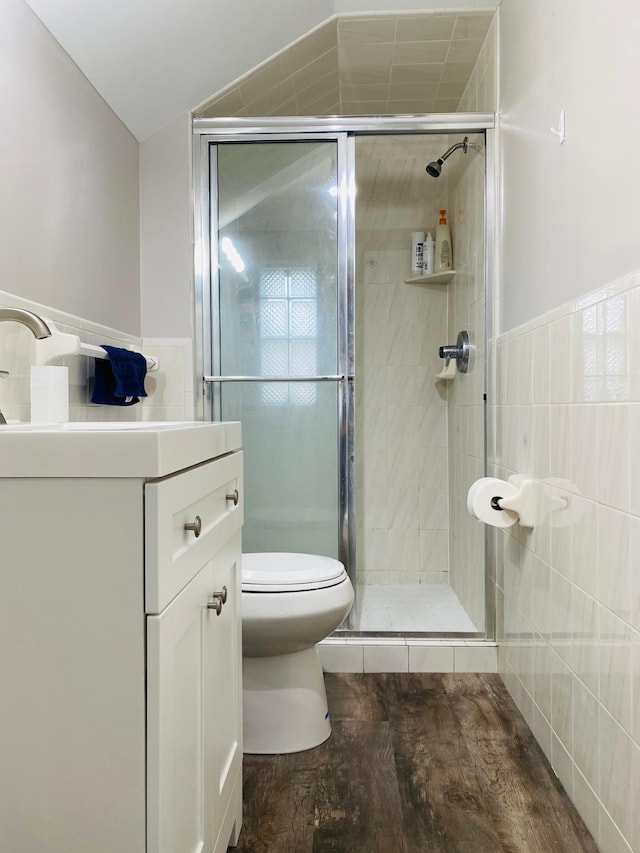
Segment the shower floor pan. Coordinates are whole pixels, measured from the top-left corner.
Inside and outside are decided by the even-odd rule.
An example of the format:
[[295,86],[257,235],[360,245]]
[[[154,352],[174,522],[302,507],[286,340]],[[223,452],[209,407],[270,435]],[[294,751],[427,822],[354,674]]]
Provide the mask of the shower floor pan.
[[448,584],[394,584],[386,585],[368,584],[358,585],[354,623],[350,630],[362,632],[381,632],[474,633],[478,631],[453,590]]

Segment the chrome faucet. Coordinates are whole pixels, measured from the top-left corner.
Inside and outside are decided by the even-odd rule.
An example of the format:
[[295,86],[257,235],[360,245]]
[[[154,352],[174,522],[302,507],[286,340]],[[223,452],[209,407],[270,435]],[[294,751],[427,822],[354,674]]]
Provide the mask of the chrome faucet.
[[[24,309],[16,308],[0,308],[0,322],[7,321],[14,321],[25,325],[33,334],[36,339],[42,339],[52,336],[51,330],[45,321],[37,315]],[[6,424],[6,419],[0,410],[0,424]],[[0,371],[0,373],[6,373],[6,371]]]
[[0,308],[0,322],[5,321],[15,321],[28,327],[36,339],[42,339],[52,336],[51,330],[45,321],[37,315],[29,311],[18,308]]

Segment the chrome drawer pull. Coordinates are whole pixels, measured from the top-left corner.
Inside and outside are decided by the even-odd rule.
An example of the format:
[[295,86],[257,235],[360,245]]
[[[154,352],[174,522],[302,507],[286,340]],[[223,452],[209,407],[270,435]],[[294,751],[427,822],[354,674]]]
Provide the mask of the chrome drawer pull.
[[214,595],[211,603],[207,604],[207,608],[210,609],[215,610],[217,616],[221,615],[223,605],[223,601],[220,595]]
[[239,501],[239,494],[237,488],[233,493],[229,494],[226,495],[226,500],[229,501],[233,501],[234,506],[238,506],[237,505]]
[[216,615],[220,615],[222,610],[223,605],[227,602],[228,596],[228,591],[226,585],[223,586],[221,591],[213,593],[212,602],[207,605],[207,609],[212,609],[216,611]]
[[188,531],[193,531],[196,538],[200,537],[202,526],[202,524],[200,516],[196,516],[194,522],[184,524],[184,529]]

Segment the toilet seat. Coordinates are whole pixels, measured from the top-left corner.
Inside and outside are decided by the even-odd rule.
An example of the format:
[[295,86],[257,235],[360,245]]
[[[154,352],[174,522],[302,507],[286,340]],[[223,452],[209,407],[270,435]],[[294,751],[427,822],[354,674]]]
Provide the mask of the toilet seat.
[[324,556],[298,553],[263,552],[243,554],[242,565],[242,591],[252,593],[269,593],[298,592],[328,588],[342,583],[348,577],[343,564],[336,559]]

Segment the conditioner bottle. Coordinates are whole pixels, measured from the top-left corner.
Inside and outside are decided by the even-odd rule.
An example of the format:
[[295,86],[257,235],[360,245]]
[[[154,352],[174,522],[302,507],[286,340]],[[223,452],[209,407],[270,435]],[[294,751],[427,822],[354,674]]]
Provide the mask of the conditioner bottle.
[[451,237],[449,226],[446,217],[446,210],[440,210],[440,216],[439,223],[436,230],[435,249],[435,273],[453,269],[453,263]]

